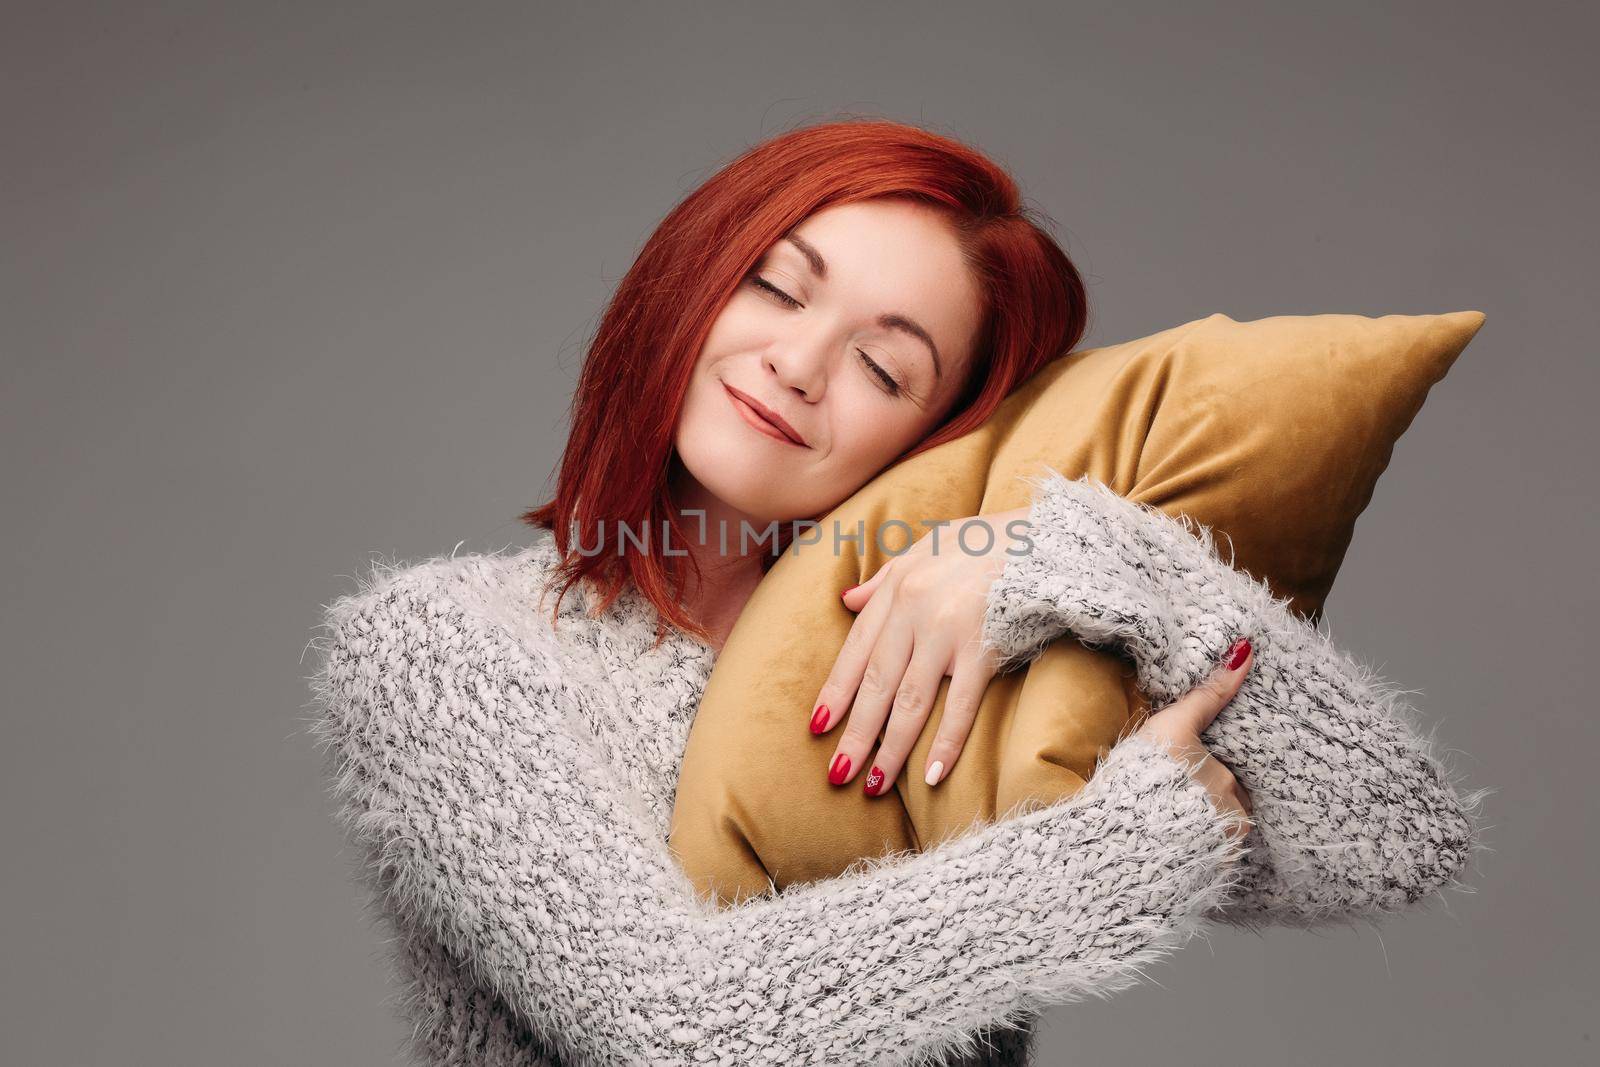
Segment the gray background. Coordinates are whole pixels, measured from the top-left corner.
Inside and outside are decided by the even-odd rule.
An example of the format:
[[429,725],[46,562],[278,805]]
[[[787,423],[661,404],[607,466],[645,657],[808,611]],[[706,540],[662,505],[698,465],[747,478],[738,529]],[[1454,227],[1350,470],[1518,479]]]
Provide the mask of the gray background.
[[307,643],[320,610],[370,558],[491,549],[529,539],[515,514],[540,500],[563,440],[565,409],[594,317],[649,231],[676,201],[741,149],[792,125],[854,113],[917,121],[969,141],[1012,169],[1091,281],[1095,345],[1125,340],[1207,315],[1485,311],[1488,323],[1421,412],[1361,522],[1328,612],[1334,638],[1406,686],[1477,786],[1493,786],[1491,843],[1463,893],[1373,931],[1213,933],[1116,1000],[1055,1009],[1043,1024],[1038,1063],[1568,1063],[1593,1056],[1596,709],[1577,682],[1596,646],[1595,371],[1589,319],[1596,274],[1594,16],[1573,6],[1184,5],[802,5],[759,16],[744,5],[7,5],[0,40],[0,319],[5,579],[1,1057],[11,1064],[390,1064],[403,1032],[308,738]]

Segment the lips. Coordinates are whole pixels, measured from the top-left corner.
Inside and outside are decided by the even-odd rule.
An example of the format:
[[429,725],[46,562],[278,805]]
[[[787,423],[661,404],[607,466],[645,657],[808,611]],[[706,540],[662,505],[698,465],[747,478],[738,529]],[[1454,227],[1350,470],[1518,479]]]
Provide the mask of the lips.
[[809,447],[801,436],[779,416],[748,395],[723,382],[723,385],[735,407],[747,421],[752,421],[756,427],[783,441],[803,447]]

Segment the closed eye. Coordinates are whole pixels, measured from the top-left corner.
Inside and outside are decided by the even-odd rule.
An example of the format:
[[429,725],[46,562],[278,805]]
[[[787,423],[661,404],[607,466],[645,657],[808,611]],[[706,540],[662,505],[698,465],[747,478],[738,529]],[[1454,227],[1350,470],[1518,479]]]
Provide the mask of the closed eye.
[[901,385],[890,374],[885,371],[863,351],[858,349],[857,351],[868,370],[881,380],[884,390],[891,396],[899,396],[901,392]]
[[789,306],[794,307],[800,307],[800,302],[756,274],[751,274],[749,279],[753,285],[771,294]]

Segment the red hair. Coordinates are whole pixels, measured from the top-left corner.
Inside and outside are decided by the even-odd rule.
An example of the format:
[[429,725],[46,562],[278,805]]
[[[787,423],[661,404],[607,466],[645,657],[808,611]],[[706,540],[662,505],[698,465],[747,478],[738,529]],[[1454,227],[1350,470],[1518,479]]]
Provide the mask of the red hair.
[[618,551],[594,551],[580,532],[583,554],[569,541],[569,532],[613,528],[657,534],[668,526],[680,545],[694,541],[671,508],[668,482],[676,425],[688,384],[714,320],[765,250],[808,216],[827,206],[881,198],[903,198],[936,208],[949,220],[983,296],[982,329],[965,388],[945,424],[900,457],[905,458],[965,434],[982,425],[1011,390],[1051,360],[1072,350],[1087,330],[1086,291],[1075,266],[1022,202],[1017,184],[1001,167],[967,145],[911,125],[864,118],[813,125],[776,136],[746,151],[702,184],[671,211],[648,239],[603,313],[579,377],[554,500],[520,515],[530,525],[551,529],[561,554],[562,598],[575,582],[588,577],[602,591],[602,612],[630,581],[667,622],[704,640],[709,632],[686,616],[679,601],[693,557],[638,550],[618,534]]

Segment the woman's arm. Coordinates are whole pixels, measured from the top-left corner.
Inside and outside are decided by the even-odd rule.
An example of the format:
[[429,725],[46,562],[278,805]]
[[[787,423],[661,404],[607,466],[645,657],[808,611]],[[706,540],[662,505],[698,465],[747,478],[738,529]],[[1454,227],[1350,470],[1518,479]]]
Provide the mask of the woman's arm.
[[[407,1061],[428,1067],[564,1067],[555,1050],[496,994],[479,986],[466,968],[428,932],[418,930],[397,939],[396,960],[404,990],[402,1011],[412,1027],[407,1044]],[[972,1053],[943,1060],[943,1067],[1022,1067],[1029,1062],[1035,1017],[979,1032]]]
[[1305,926],[1396,911],[1457,879],[1480,835],[1476,822],[1483,792],[1461,796],[1427,742],[1406,722],[1410,712],[1397,690],[1345,653],[1259,582],[1218,557],[1210,530],[1126,499],[1093,479],[1070,479],[1053,470],[1033,480],[1032,551],[1010,559],[989,593],[983,643],[998,650],[1006,668],[1031,660],[1051,641],[1070,631],[1087,644],[1120,646],[1134,658],[1141,686],[1156,709],[1189,691],[1237,635],[1250,637],[1256,659],[1243,687],[1204,735],[1208,745],[1253,797],[1256,829],[1247,840],[1246,879],[1217,917],[1243,926],[1265,921]]
[[429,1067],[561,1067],[561,1061],[543,1040],[494,993],[477,985],[467,969],[427,931],[414,931],[402,936],[396,948],[396,962],[403,988],[402,1011],[412,1027],[406,1050],[408,1061]]
[[1239,844],[1228,836],[1229,822],[1174,754],[1136,735],[1110,751],[1088,787],[1056,806],[1022,808],[923,853],[863,860],[842,875],[720,911],[701,901],[650,823],[641,798],[612,773],[586,732],[554,652],[526,645],[444,595],[426,567],[414,569],[329,607],[325,665],[314,681],[324,710],[315,727],[334,759],[334,788],[344,819],[365,849],[387,908],[438,938],[517,1013],[555,1041],[567,1062],[695,1063],[707,1049],[742,1063],[892,1062],[929,1050],[971,1050],[975,1031],[1028,1018],[1046,1006],[1131,986],[1150,963],[1187,939],[1235,882]]

